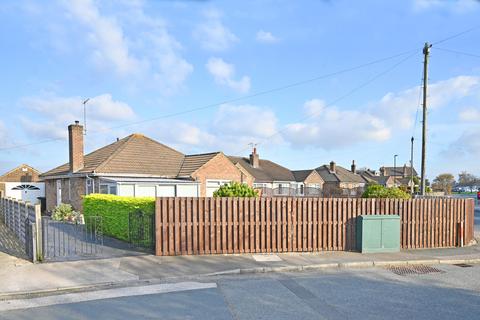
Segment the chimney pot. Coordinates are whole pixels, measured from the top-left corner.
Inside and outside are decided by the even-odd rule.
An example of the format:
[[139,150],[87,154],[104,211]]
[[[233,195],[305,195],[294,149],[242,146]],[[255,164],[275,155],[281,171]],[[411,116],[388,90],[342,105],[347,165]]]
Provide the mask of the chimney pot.
[[355,160],[352,160],[351,171],[352,173],[356,173],[356,167]]
[[254,168],[258,168],[259,166],[259,156],[255,147],[254,146],[252,153],[250,155],[250,165]]
[[69,158],[70,172],[72,173],[76,172],[80,170],[84,167],[84,149],[83,126],[79,125],[79,121],[75,121],[75,124],[73,124],[68,127],[69,135]]
[[330,164],[330,171],[332,172],[336,172],[336,163],[333,161],[331,161]]

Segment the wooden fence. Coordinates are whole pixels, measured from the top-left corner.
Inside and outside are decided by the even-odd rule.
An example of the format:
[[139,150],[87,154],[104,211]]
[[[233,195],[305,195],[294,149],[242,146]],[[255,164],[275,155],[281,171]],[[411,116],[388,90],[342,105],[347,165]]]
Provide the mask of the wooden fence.
[[355,231],[356,217],[360,215],[383,214],[396,214],[401,216],[401,247],[405,249],[420,248],[454,247],[460,245],[461,239],[466,245],[474,238],[474,199],[418,199],[408,200],[392,199],[281,198],[156,198],[156,255],[218,254],[237,253],[303,252],[344,250],[356,250]]

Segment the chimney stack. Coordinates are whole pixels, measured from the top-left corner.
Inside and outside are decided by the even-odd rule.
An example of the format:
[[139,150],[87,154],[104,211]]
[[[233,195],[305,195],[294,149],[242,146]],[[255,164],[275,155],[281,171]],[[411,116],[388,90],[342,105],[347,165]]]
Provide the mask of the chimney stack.
[[331,161],[330,164],[330,171],[332,172],[336,172],[336,163],[333,161]]
[[69,155],[70,173],[74,173],[80,170],[84,167],[84,149],[83,130],[83,126],[79,124],[79,120],[74,122],[76,123],[68,126],[69,136]]
[[404,164],[403,171],[403,177],[407,177],[407,166],[408,165]]
[[356,174],[356,169],[355,160],[352,160],[351,168],[351,172],[355,174]]
[[256,147],[254,147],[252,153],[250,155],[250,165],[254,168],[258,168],[259,166],[259,156],[256,151]]
[[381,176],[385,176],[385,167],[381,167],[380,170],[380,174]]

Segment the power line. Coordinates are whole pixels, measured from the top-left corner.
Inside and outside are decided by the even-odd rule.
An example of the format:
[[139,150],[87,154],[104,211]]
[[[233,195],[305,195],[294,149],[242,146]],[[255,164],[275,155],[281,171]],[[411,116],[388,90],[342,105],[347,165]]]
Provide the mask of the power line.
[[475,26],[460,32],[452,35],[445,38],[432,43],[432,45],[437,45],[437,44],[445,42],[458,37],[465,34],[477,29],[480,28],[480,26],[476,25],[478,26]]
[[[390,67],[383,71],[377,74],[371,78],[339,97],[326,104],[325,107],[329,107],[350,96],[359,90],[365,87],[379,78],[388,73],[417,54],[418,54],[418,49],[417,51],[396,63]],[[272,138],[286,130],[287,128],[285,125],[284,128],[263,139],[263,140],[257,143],[258,144],[264,143]],[[319,112],[315,112],[308,115],[297,120],[297,122],[300,122],[316,116],[320,113]],[[244,148],[235,154],[240,154],[249,148]]]
[[[136,125],[161,119],[173,117],[207,109],[218,106],[223,104],[235,102],[256,97],[302,85],[323,79],[333,76],[363,68],[375,64],[408,54],[417,50],[415,49],[397,54],[352,67],[344,69],[338,71],[289,84],[279,87],[236,98],[199,107],[147,119],[122,125],[110,127],[103,130],[92,131],[95,133],[104,132],[120,128]],[[0,151],[9,150],[20,148],[62,140],[65,138],[54,138],[37,142],[0,148]],[[479,28],[479,26],[475,26],[468,29],[432,43],[434,45],[448,41]]]
[[480,58],[480,55],[471,53],[464,52],[456,50],[449,49],[445,48],[438,47],[434,47],[434,49],[451,53],[463,55],[468,56],[479,58]]
[[[207,109],[229,103],[231,103],[249,99],[299,86],[334,76],[353,71],[363,68],[386,61],[394,59],[405,55],[417,50],[409,50],[393,55],[375,60],[355,66],[339,70],[334,72],[321,75],[308,79],[292,83],[278,87],[266,90],[232,99],[225,100],[218,102],[198,107],[176,112],[163,115],[121,125],[111,127],[100,130],[91,130],[90,133],[97,133],[106,132],[112,130],[136,125],[163,119],[187,114]],[[42,141],[0,148],[0,151],[9,150],[31,146],[39,144],[44,144],[49,142],[53,142],[66,139],[64,138],[53,138]]]

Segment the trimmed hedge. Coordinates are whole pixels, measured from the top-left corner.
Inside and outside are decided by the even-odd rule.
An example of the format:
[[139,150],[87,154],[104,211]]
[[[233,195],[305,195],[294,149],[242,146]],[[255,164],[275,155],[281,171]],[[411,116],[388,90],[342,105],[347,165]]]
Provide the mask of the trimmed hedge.
[[103,234],[125,241],[129,241],[129,233],[128,229],[129,223],[129,214],[134,211],[141,210],[146,214],[154,214],[155,210],[155,199],[151,197],[136,198],[132,197],[125,197],[113,195],[101,194],[91,194],[84,197],[83,202],[84,217],[97,216],[102,217],[103,227]]

